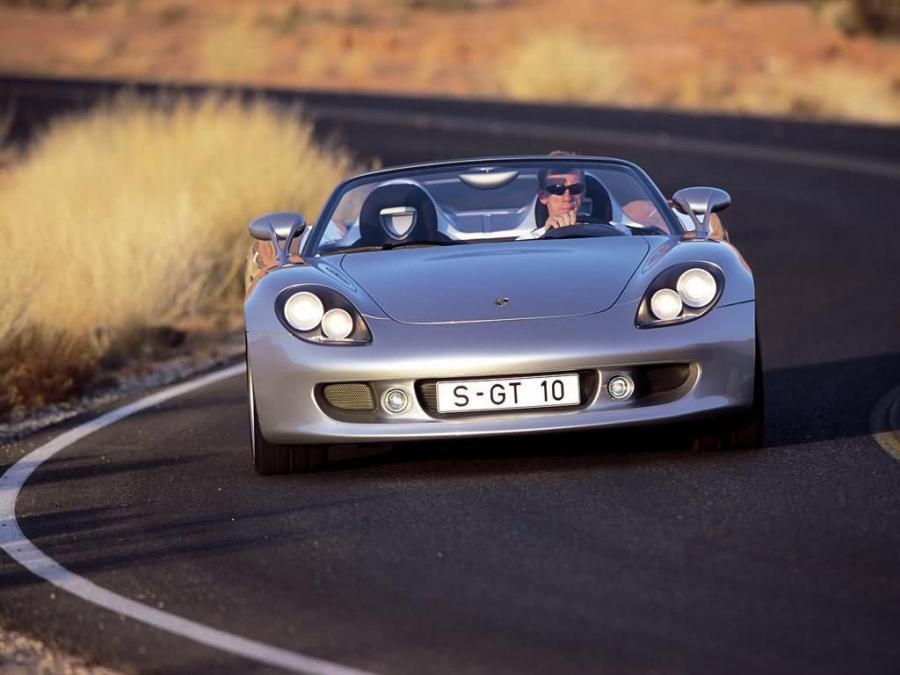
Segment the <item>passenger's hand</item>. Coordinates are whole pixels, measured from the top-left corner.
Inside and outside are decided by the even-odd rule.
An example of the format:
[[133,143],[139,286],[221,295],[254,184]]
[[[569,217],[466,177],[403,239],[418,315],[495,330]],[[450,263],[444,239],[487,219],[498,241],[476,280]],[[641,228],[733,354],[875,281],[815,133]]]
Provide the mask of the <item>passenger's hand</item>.
[[545,228],[549,228],[556,229],[569,226],[576,224],[577,216],[577,212],[573,208],[573,210],[558,216],[549,216],[545,224]]

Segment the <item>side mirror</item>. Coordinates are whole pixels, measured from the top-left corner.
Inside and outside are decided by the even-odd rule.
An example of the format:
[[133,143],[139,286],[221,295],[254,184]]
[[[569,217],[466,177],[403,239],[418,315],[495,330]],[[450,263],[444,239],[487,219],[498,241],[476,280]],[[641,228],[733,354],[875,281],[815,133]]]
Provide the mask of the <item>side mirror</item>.
[[255,219],[249,224],[249,231],[252,237],[261,240],[270,240],[273,229],[277,237],[282,240],[286,240],[294,227],[298,222],[300,226],[296,232],[300,232],[306,224],[304,217],[298,213],[290,212],[277,212],[266,214]]
[[251,221],[248,227],[250,235],[257,240],[271,241],[275,249],[279,264],[285,264],[289,261],[290,253],[290,247],[294,239],[302,233],[306,226],[306,220],[302,215],[292,212],[276,212],[261,216]]
[[[698,235],[704,236],[708,234],[709,223],[712,213],[723,210],[731,204],[731,197],[726,191],[711,187],[689,187],[677,191],[673,196],[673,203],[681,212],[689,215],[697,230]],[[701,223],[698,216],[704,216]]]

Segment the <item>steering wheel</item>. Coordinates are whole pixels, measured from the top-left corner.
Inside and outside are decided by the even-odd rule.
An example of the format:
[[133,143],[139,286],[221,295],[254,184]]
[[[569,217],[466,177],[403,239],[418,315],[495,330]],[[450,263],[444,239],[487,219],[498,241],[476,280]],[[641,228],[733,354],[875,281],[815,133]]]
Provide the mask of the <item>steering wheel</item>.
[[587,216],[579,216],[575,224],[570,226],[562,227],[554,229],[552,228],[546,230],[541,238],[548,239],[579,238],[610,236],[618,236],[622,234],[616,227],[607,222],[595,217]]

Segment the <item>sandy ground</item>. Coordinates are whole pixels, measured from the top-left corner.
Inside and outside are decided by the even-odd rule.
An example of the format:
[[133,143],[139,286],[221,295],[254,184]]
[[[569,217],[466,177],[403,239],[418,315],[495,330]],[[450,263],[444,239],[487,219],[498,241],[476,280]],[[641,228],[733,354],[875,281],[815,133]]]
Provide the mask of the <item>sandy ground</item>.
[[721,109],[900,121],[900,42],[848,35],[839,28],[847,0],[822,2],[739,2],[735,0],[570,0],[563,4],[523,0],[268,0],[265,4],[246,0],[97,0],[75,3],[75,9],[40,10],[8,5],[0,7],[0,72],[141,77],[176,80],[220,80],[273,85],[515,98],[577,100],[696,109]]
[[0,675],[31,675],[35,674],[48,675],[118,675],[119,672],[95,665],[91,665],[80,659],[48,647],[42,643],[16,632],[0,629]]

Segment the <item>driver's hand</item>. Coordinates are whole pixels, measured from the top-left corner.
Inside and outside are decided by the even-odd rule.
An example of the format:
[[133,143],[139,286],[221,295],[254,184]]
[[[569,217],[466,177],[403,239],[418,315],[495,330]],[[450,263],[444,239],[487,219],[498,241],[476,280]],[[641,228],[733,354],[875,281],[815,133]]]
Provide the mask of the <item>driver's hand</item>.
[[549,216],[544,226],[546,228],[559,229],[557,228],[570,226],[576,224],[577,211],[573,209],[573,210],[558,216]]

